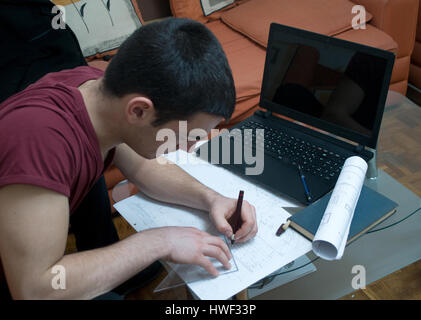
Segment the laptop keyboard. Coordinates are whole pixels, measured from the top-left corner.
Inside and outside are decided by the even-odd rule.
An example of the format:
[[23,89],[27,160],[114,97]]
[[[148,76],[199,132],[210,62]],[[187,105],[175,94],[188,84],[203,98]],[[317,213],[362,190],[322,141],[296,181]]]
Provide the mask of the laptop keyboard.
[[[242,125],[239,129],[252,129],[252,137],[249,135],[244,135],[244,144],[245,148],[248,146],[255,149],[255,145],[259,146],[259,142],[264,138],[264,144],[265,153],[270,155],[286,163],[296,166],[300,165],[303,171],[313,175],[324,179],[328,181],[337,178],[346,159],[344,156],[308,141],[303,140],[281,129],[276,129],[266,125],[251,120]],[[261,134],[256,135],[256,129],[264,129],[264,136]]]

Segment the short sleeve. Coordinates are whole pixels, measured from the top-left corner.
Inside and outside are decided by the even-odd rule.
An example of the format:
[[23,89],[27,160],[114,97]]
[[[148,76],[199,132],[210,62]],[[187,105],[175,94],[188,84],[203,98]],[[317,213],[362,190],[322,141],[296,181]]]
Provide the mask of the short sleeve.
[[24,107],[24,108],[16,109],[1,119],[0,134],[0,187],[12,184],[29,184],[49,189],[70,197],[72,183],[74,179],[75,165],[74,155],[78,150],[72,150],[72,143],[66,138],[71,129],[63,118],[52,111],[41,108]]

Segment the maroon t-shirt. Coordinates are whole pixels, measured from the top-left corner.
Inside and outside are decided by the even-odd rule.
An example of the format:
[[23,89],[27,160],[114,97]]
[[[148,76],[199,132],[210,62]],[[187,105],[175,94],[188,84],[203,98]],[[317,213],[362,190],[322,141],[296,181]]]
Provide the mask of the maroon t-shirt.
[[81,94],[77,87],[88,80],[100,78],[103,74],[102,70],[86,66],[76,68],[48,74],[19,93],[9,98],[0,105],[0,187],[12,184],[29,184],[49,189],[69,197],[70,212],[73,212],[112,161],[116,149],[110,151],[104,164],[101,154],[99,143]]

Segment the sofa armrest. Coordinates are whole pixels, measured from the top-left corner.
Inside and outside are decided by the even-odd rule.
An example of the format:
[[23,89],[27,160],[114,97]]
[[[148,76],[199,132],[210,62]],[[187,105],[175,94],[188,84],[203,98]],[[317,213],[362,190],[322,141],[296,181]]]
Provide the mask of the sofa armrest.
[[362,5],[374,16],[370,23],[390,35],[398,44],[398,50],[397,54],[398,58],[411,55],[414,47],[417,23],[419,0],[353,0],[354,3]]

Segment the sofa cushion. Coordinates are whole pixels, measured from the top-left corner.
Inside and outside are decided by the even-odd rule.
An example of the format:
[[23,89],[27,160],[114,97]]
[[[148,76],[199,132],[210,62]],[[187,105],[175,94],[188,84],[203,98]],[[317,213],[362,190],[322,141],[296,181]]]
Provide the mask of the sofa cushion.
[[[311,31],[322,34],[333,36],[347,30],[352,29],[352,21],[355,16],[351,11],[355,4],[347,0],[255,0],[251,0],[243,4],[227,11],[221,15],[222,21],[234,29],[240,32],[265,47],[267,46],[270,24],[273,22]],[[366,18],[367,23],[372,17],[367,11]]]
[[181,18],[187,18],[195,20],[204,23],[215,20],[219,19],[221,12],[227,9],[231,8],[235,6],[235,0],[174,0],[170,0],[170,5],[171,11],[174,17]]
[[[421,41],[416,41],[414,45],[414,48],[413,53],[411,57],[412,61],[412,63],[418,66],[421,66]],[[421,24],[421,18],[420,20],[420,26]]]
[[117,49],[130,34],[144,24],[139,8],[137,4],[136,0],[124,0],[120,1],[102,0],[98,1],[68,0],[52,0],[53,3],[64,7],[64,20],[76,35],[84,56],[88,60],[95,58],[100,58],[106,55],[115,54]]
[[352,29],[339,34],[335,36],[337,38],[370,46],[385,50],[397,52],[398,47],[397,43],[387,34],[381,30],[369,24],[368,24],[366,29],[362,29],[356,30]]
[[[206,24],[206,26],[213,32],[220,42],[223,48],[232,71],[235,84],[237,102],[260,94],[266,52],[265,49],[258,45],[241,34],[233,30],[220,21],[214,21]],[[238,112],[237,107],[233,116]]]

